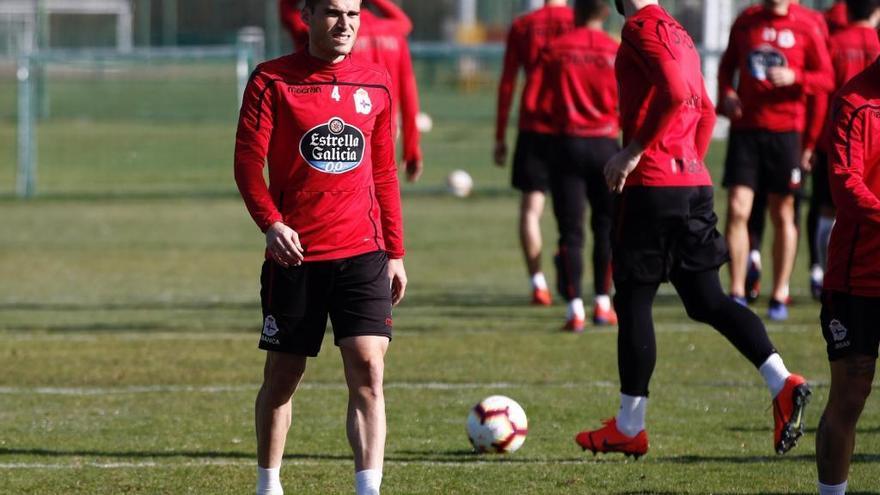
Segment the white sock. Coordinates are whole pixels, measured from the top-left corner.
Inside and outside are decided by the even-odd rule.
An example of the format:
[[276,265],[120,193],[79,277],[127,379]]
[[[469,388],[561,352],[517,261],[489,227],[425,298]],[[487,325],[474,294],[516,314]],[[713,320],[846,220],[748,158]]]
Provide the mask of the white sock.
[[548,286],[543,272],[539,272],[531,276],[531,280],[532,288],[534,289],[547,290]]
[[611,305],[611,300],[609,295],[605,294],[595,296],[594,300],[594,304],[600,308],[601,310],[606,311],[610,309]]
[[367,469],[355,473],[356,495],[379,495],[382,478],[382,471],[378,469]]
[[826,266],[827,258],[828,245],[835,220],[833,217],[827,217],[823,216],[819,218],[817,227],[815,243],[816,252],[820,263],[823,267]]
[[583,320],[585,319],[585,310],[583,300],[580,298],[575,298],[568,303],[567,315],[567,319],[577,318]]
[[757,269],[761,270],[761,254],[759,250],[751,250],[749,254],[749,258],[751,262],[755,265]]
[[625,394],[621,394],[621,403],[619,411],[616,418],[616,424],[619,431],[629,437],[633,437],[641,431],[645,429],[645,419],[647,403],[648,398],[641,396],[630,396]]
[[847,486],[847,481],[843,481],[845,482],[839,484],[833,485],[828,485],[818,482],[819,495],[845,495]]
[[257,471],[258,478],[256,491],[256,495],[283,495],[283,491],[280,479],[280,466],[275,468],[269,468],[265,469],[258,466]]
[[786,380],[791,374],[786,368],[782,359],[778,353],[774,353],[758,368],[765,381],[770,391],[772,397],[776,397],[779,392],[783,389]]
[[824,271],[820,265],[816,264],[811,267],[810,275],[811,281],[821,284],[824,278]]

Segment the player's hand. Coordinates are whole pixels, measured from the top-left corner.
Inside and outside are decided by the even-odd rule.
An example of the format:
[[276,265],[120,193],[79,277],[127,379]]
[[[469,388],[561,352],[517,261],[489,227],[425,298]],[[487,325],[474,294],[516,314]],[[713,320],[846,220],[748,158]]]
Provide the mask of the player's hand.
[[392,293],[392,305],[395,306],[400,303],[404,297],[407,284],[407,278],[404,266],[403,259],[390,259],[388,262],[388,276],[390,281]]
[[423,161],[420,159],[416,160],[408,160],[405,162],[405,166],[407,178],[408,181],[412,183],[417,182],[421,176],[423,171]]
[[801,167],[803,171],[808,173],[812,171],[813,167],[814,151],[808,148],[803,150],[801,158]]
[[720,103],[720,109],[722,114],[733,120],[740,119],[742,116],[742,104],[738,95],[733,92],[727,92]]
[[506,143],[502,141],[497,141],[495,147],[493,157],[495,165],[499,167],[504,167],[507,160],[508,149]]
[[625,148],[614,155],[606,164],[604,168],[604,174],[610,191],[618,193],[622,192],[628,175],[635,169],[641,158],[643,150],[633,141]]
[[304,250],[300,242],[298,233],[283,223],[281,222],[274,222],[266,232],[266,241],[267,249],[270,255],[281,267],[297,266],[303,263],[304,257]]
[[791,68],[778,66],[776,67],[772,67],[767,70],[767,79],[776,87],[781,87],[790,86],[794,84],[796,80],[795,72]]

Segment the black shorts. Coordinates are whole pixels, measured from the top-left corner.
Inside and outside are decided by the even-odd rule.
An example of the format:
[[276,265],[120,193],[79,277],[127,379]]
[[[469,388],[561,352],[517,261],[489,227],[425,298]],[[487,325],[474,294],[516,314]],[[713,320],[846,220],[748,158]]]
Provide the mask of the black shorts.
[[545,192],[549,189],[549,171],[551,164],[553,139],[553,135],[524,131],[519,132],[513,159],[512,174],[512,183],[513,187],[523,192],[534,192],[538,191]]
[[697,272],[716,269],[728,261],[729,257],[725,238],[716,230],[717,218],[713,209],[713,190],[712,186],[692,187],[657,187],[634,186],[625,188],[623,193],[615,199],[614,225],[612,233],[612,257],[614,281],[618,285],[625,282],[646,283],[667,282],[673,269]]
[[827,153],[820,151],[816,151],[815,156],[815,160],[812,172],[812,189],[811,204],[823,207],[833,208],[834,204],[831,195],[829,178],[828,173],[829,158]]
[[877,358],[880,344],[880,298],[865,297],[839,292],[833,292],[825,291],[822,296],[822,307],[820,317],[822,332],[827,344],[827,351],[830,362],[852,355],[863,355]]
[[774,132],[754,130],[739,130],[730,132],[723,181],[725,187],[744,186],[756,191],[785,195],[798,193],[802,186],[802,173],[800,168],[801,138],[798,132]]
[[310,356],[318,356],[329,317],[332,324],[335,343],[347,337],[369,335],[385,336],[391,339],[392,321],[391,287],[387,272],[388,257],[384,251],[377,251],[345,259],[305,263],[296,267],[284,268],[269,259],[263,265],[261,279],[261,294],[263,317],[263,328],[259,344],[260,349]]

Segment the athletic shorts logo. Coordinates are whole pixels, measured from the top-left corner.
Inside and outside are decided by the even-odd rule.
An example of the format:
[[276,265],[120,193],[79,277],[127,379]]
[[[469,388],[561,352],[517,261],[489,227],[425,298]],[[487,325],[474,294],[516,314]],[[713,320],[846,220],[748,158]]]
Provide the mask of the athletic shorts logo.
[[798,168],[796,168],[791,171],[791,175],[790,184],[792,188],[796,188],[800,186],[802,182],[802,171]]
[[275,318],[271,314],[265,318],[262,334],[268,337],[272,337],[276,335],[279,331]]
[[358,167],[362,162],[365,146],[364,134],[356,127],[346,124],[340,117],[334,117],[326,123],[316,126],[303,135],[299,147],[302,158],[313,168],[321,172],[332,174],[340,174],[348,172]]
[[372,109],[372,103],[368,92],[364,88],[359,88],[354,95],[355,108],[356,112],[360,114],[369,115]]
[[748,57],[749,68],[751,73],[754,78],[763,81],[767,81],[767,69],[774,67],[783,67],[787,66],[787,60],[783,54],[769,45],[762,45],[750,53]]
[[848,331],[844,325],[840,321],[836,319],[832,319],[829,324],[829,329],[835,342],[839,342],[845,339],[847,336]]

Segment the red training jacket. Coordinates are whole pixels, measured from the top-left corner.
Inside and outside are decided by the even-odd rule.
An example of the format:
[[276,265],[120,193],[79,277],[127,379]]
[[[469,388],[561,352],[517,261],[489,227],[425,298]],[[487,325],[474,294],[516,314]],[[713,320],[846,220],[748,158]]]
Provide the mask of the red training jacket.
[[574,29],[574,11],[568,6],[546,6],[535,11],[521,16],[514,20],[508,35],[501,78],[499,85],[496,121],[496,141],[504,141],[517,77],[520,67],[524,68],[526,80],[520,103],[518,127],[520,131],[538,132],[548,134],[553,132],[552,122],[548,122],[545,116],[539,114],[538,96],[542,84],[539,71],[534,70],[538,67],[541,50],[547,46],[550,41]]
[[828,254],[828,265],[824,281],[824,289],[869,297],[880,297],[880,263],[877,258],[880,251],[880,59],[844,86],[834,101],[834,127],[830,160],[829,178],[833,200],[837,208],[837,218],[831,236]]
[[[817,148],[817,142],[822,132],[825,123],[827,119],[828,101],[830,95],[827,93],[818,93],[814,94],[806,94],[805,109],[805,127],[802,139],[802,148],[813,150]],[[814,24],[819,31],[826,46],[830,51],[830,35],[828,26],[824,16],[820,12],[803,6],[799,4],[791,3],[790,8],[799,9],[812,20]]]
[[618,89],[614,71],[614,63],[619,44],[603,31],[581,27],[554,40],[542,53],[539,68],[543,82],[539,96],[542,112],[546,111],[556,134],[578,137],[605,137],[616,138],[619,133]]
[[627,178],[626,186],[703,186],[713,184],[703,160],[708,150],[715,121],[714,109],[706,91],[702,76],[700,58],[692,39],[680,24],[658,5],[649,5],[627,19],[622,32],[622,40],[616,61],[616,73],[620,88],[620,108],[624,145],[634,139],[644,147],[645,151],[637,167]]
[[[795,5],[791,5],[786,15],[777,15],[767,8],[758,5],[745,10],[736,20],[731,30],[729,43],[719,65],[719,101],[730,92],[737,92],[742,102],[743,112],[742,118],[732,120],[732,129],[752,129],[776,132],[803,132],[805,128],[805,95],[826,93],[831,90],[832,82],[831,68],[826,44],[811,17]],[[795,84],[785,87],[776,88],[767,79],[767,70],[775,66],[785,66],[795,70]],[[740,75],[738,88],[734,88],[733,84],[736,71]]]
[[829,29],[832,34],[847,27],[849,24],[847,3],[843,0],[838,0],[825,12],[824,16]]
[[[302,51],[258,65],[245,92],[236,138],[235,157],[235,180],[248,209],[260,229],[264,231],[274,222],[281,221],[298,232],[305,251],[305,261],[342,259],[377,250],[386,250],[392,259],[404,257],[401,209],[392,129],[390,79],[384,68],[346,58],[338,64],[327,63]],[[263,169],[266,162],[269,168],[269,186],[264,182]]]

